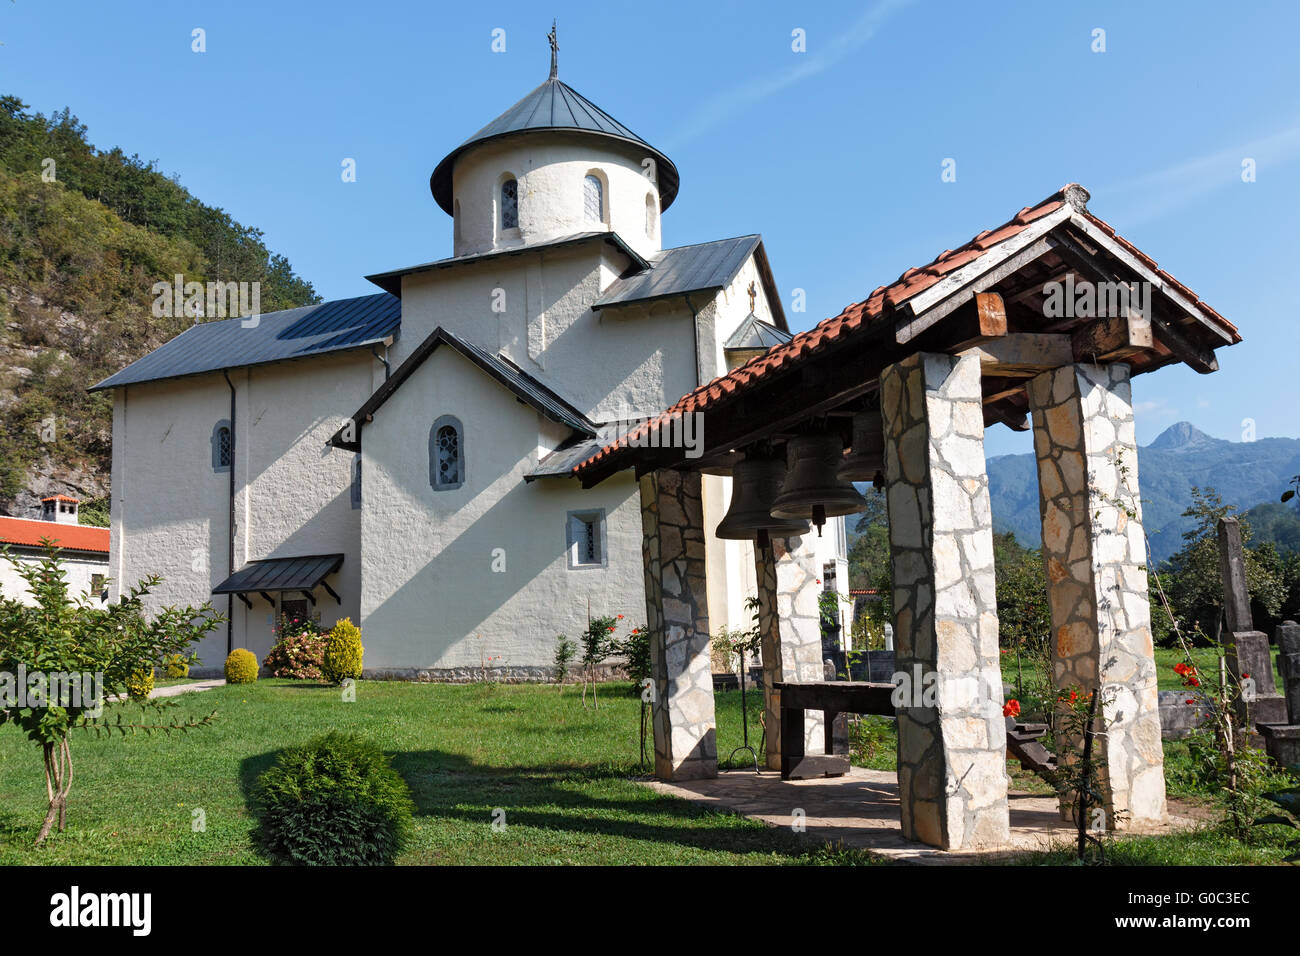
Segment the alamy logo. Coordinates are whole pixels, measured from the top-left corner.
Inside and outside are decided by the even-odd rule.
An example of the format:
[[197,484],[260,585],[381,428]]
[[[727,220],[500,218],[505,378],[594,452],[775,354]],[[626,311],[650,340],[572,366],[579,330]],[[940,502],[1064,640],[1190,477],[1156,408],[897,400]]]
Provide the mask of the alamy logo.
[[176,274],[172,283],[161,281],[154,283],[151,290],[155,297],[152,308],[153,315],[158,318],[187,316],[193,318],[216,318],[239,317],[243,328],[256,328],[260,322],[260,282],[185,282],[184,274]]
[[151,893],[82,893],[77,885],[73,885],[68,893],[56,893],[51,898],[50,926],[62,928],[91,927],[130,927],[136,937],[147,936],[151,933]]
[[629,448],[682,448],[689,459],[699,458],[703,453],[703,443],[704,417],[702,412],[694,412],[675,417],[667,421],[638,418],[620,418],[608,424],[614,433],[609,440],[624,439]]
[[1048,282],[1043,285],[1043,313],[1046,318],[1122,318],[1133,314],[1145,320],[1151,320],[1151,284],[1145,281],[1132,283],[1075,281],[1073,274],[1067,274],[1063,282]]
[[59,672],[27,671],[25,664],[20,664],[16,672],[0,671],[0,708],[43,708],[51,706],[61,706],[73,708],[85,708],[91,716],[99,716],[103,701],[103,672]]

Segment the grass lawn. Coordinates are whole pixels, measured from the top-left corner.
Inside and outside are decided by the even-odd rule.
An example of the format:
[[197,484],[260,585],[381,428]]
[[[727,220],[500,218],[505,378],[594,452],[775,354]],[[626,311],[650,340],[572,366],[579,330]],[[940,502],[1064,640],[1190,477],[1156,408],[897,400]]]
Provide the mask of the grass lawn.
[[[1183,688],[1183,679],[1172,669],[1185,658],[1180,648],[1155,648],[1154,655],[1157,667],[1158,690],[1178,690]],[[1218,654],[1212,647],[1192,648],[1192,659],[1195,666],[1204,674],[1215,674],[1218,669]],[[1011,652],[1001,656],[1001,666],[1004,683],[1010,688],[1015,688],[1017,672],[1015,653]],[[1027,680],[1035,670],[1035,664],[1028,658],[1022,658],[1023,677]],[[1273,661],[1276,686],[1280,688],[1284,686],[1278,667],[1277,654],[1273,653]]]
[[[825,851],[800,837],[739,816],[713,813],[637,784],[639,739],[639,700],[628,696],[629,684],[601,685],[599,711],[583,708],[575,687],[491,684],[459,685],[361,682],[355,703],[343,703],[338,689],[285,680],[263,680],[254,685],[231,686],[179,696],[174,714],[219,713],[215,724],[181,735],[106,739],[79,731],[71,738],[75,772],[66,829],[37,850],[31,846],[44,812],[45,794],[39,749],[11,727],[0,728],[0,864],[260,864],[247,790],[278,750],[334,729],[363,731],[394,757],[394,765],[410,784],[418,808],[413,843],[398,862],[410,864],[691,863],[723,864],[865,862],[861,854]],[[718,694],[719,749],[724,758],[740,743],[740,694]],[[192,813],[197,808],[206,814],[206,831],[192,832]],[[491,828],[495,809],[505,810],[505,830]],[[761,729],[752,727],[755,746]]]
[[[874,862],[860,852],[828,850],[789,832],[657,794],[632,779],[649,771],[638,766],[639,701],[628,695],[629,684],[600,685],[601,708],[583,710],[576,687],[491,684],[461,685],[361,682],[355,703],[344,703],[337,688],[284,680],[265,680],[253,685],[223,687],[179,696],[173,715],[219,713],[214,725],[183,734],[104,739],[79,731],[72,739],[75,775],[66,829],[37,850],[31,846],[44,812],[45,795],[39,750],[11,727],[0,728],[0,864],[264,864],[256,849],[248,789],[281,749],[334,729],[363,731],[393,756],[394,765],[412,788],[417,807],[414,837],[400,864],[810,864]],[[1258,846],[1242,846],[1216,829],[1156,840],[1120,838],[1111,843],[1115,862],[1178,864],[1276,862],[1285,854],[1264,833]],[[858,736],[854,763],[879,769],[894,769],[895,725],[885,718],[868,718]],[[741,743],[740,693],[717,694],[718,750],[723,766],[746,766],[749,754],[728,755]],[[1191,797],[1213,812],[1215,798],[1197,791],[1185,744],[1166,743],[1171,796]],[[1046,792],[1046,786],[1012,762],[1013,787]],[[749,695],[751,742],[759,748],[761,694]],[[1027,863],[1068,863],[1068,854],[1045,853],[1026,858]],[[205,813],[206,830],[192,831],[194,810]],[[505,830],[492,829],[493,812],[504,810]]]

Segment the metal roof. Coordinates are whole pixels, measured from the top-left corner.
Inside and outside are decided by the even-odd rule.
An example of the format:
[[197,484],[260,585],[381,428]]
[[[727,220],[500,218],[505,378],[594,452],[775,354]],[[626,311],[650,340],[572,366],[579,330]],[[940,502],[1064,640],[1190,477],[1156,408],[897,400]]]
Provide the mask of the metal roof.
[[396,333],[400,325],[401,301],[386,292],[263,314],[255,327],[244,327],[242,318],[200,322],[112,376],[91,387],[91,391],[316,355],[377,344]]
[[751,255],[755,256],[770,307],[781,328],[786,325],[783,309],[762,246],[761,235],[753,234],[744,236],[666,249],[652,259],[649,269],[614,281],[593,304],[594,309],[724,288],[729,285]]
[[256,592],[305,591],[310,592],[330,574],[338,570],[344,559],[344,554],[327,554],[297,557],[277,558],[252,561],[211,590],[213,594],[239,594]]
[[367,279],[393,295],[400,296],[401,280],[406,275],[440,270],[457,266],[524,254],[571,245],[598,238],[608,241],[629,258],[640,269],[648,269],[651,265],[615,232],[605,230],[578,233],[550,240],[444,259],[366,276]]
[[556,449],[543,457],[535,468],[524,475],[525,482],[547,477],[572,477],[572,469],[619,436],[619,432],[617,424],[603,424],[598,426],[596,437],[578,437]]
[[789,333],[761,320],[752,311],[741,324],[724,343],[724,351],[765,351],[773,346],[789,342],[793,336]]
[[[375,392],[350,419],[360,429],[372,419],[374,414],[419,366],[443,344],[450,346],[513,393],[522,402],[529,405],[549,419],[566,426],[584,436],[593,437],[597,435],[597,426],[575,407],[503,356],[492,354],[440,327],[429,335]],[[346,425],[331,437],[329,444],[355,452],[360,449],[360,435],[352,442],[343,438]]]
[[679,174],[671,160],[621,123],[563,82],[552,76],[537,87],[447,155],[436,167],[430,179],[430,188],[440,207],[449,215],[453,214],[452,195],[452,171],[456,159],[469,148],[485,142],[509,136],[556,130],[568,130],[615,139],[648,151],[655,160],[661,210],[666,210],[675,199],[679,186]]

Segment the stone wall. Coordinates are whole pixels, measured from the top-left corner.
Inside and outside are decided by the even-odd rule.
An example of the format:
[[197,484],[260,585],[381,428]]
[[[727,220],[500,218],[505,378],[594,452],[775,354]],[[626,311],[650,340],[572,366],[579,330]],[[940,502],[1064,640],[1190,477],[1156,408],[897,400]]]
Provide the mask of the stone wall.
[[1101,689],[1100,750],[1107,827],[1112,828],[1162,820],[1166,809],[1156,671],[1153,654],[1144,539],[1141,519],[1135,436],[1128,365],[1077,365],[1056,369],[1033,378],[1029,386],[1039,478],[1043,549],[1053,624],[1053,675],[1057,688]]
[[717,755],[705,573],[705,551],[700,474],[663,469],[640,478],[647,623],[652,635],[653,720],[656,776],[665,781],[717,776]]
[[[758,584],[759,622],[764,680],[764,725],[766,733],[766,760],[768,768],[779,770],[781,765],[780,718],[780,694],[771,687],[776,681],[811,682],[824,680],[819,605],[819,566],[814,539],[811,534],[772,539],[771,552],[755,548],[755,567]],[[819,711],[805,711],[805,753],[824,753],[824,714]]]
[[[897,668],[904,676],[905,703],[897,711],[899,744],[898,769],[903,835],[946,849],[1005,843],[1009,830],[1005,754],[992,541],[992,522],[984,457],[981,373],[978,358],[918,353],[885,370],[881,380],[886,459],[887,497],[893,576]],[[930,683],[938,695],[924,693]]]

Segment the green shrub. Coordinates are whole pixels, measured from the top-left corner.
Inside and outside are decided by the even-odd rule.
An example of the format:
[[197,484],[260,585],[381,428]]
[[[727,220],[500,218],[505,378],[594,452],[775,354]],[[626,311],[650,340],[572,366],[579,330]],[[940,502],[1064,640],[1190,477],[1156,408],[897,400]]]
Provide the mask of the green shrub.
[[133,701],[140,701],[147,700],[154,687],[154,673],[152,667],[132,672],[125,682],[128,698]]
[[389,865],[407,841],[414,806],[408,786],[379,748],[360,736],[334,732],[299,747],[288,749],[258,778],[256,797],[261,815],[261,841],[268,855],[277,862],[302,865]]
[[182,679],[188,677],[189,673],[189,661],[183,656],[179,654],[170,654],[164,660],[164,676],[168,679]]
[[350,618],[344,618],[335,623],[329,634],[322,662],[322,674],[327,681],[337,684],[348,678],[359,679],[362,673],[364,648],[361,641],[361,631],[351,622]]
[[224,665],[225,675],[228,684],[239,684],[254,683],[258,677],[258,663],[256,657],[247,649],[240,648],[232,651],[226,660]]
[[271,677],[307,680],[320,680],[323,675],[322,666],[328,638],[328,632],[322,633],[314,623],[293,621],[282,617],[276,630],[278,640],[262,663]]

